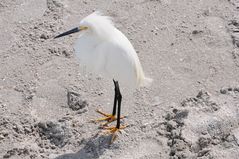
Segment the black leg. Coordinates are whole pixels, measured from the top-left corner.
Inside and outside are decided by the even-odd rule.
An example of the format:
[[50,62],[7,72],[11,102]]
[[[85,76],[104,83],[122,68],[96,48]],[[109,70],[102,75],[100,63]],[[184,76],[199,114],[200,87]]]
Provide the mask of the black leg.
[[122,97],[119,86],[118,82],[116,82],[116,88],[117,96],[118,104],[117,119],[117,123],[116,128],[118,128],[119,130],[120,126],[120,121],[121,115],[120,117],[121,109],[121,105]]
[[115,87],[115,91],[114,102],[112,115],[114,116],[116,113],[117,97],[117,91],[116,87],[117,89],[116,83],[117,83],[113,78],[114,85]]

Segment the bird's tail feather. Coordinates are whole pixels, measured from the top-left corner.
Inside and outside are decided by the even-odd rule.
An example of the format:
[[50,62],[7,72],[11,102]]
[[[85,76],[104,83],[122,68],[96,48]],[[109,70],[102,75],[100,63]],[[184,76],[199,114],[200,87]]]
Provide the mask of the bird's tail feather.
[[142,82],[141,86],[146,87],[148,87],[152,84],[153,80],[153,79],[146,77],[145,77]]

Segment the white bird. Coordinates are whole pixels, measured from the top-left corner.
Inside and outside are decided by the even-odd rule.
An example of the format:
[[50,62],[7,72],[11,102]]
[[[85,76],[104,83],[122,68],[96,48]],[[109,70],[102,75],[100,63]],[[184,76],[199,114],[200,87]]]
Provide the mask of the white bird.
[[[77,56],[81,64],[82,64],[90,71],[112,79],[114,83],[115,87],[115,94],[112,114],[107,114],[98,110],[96,111],[106,117],[96,120],[99,121],[107,121],[104,126],[113,121],[117,120],[117,123],[115,127],[104,127],[111,133],[114,135],[112,138],[114,140],[116,132],[126,127],[121,125],[120,126],[120,121],[123,117],[120,116],[121,108],[121,103],[122,97],[119,86],[119,83],[129,88],[133,89],[138,88],[142,86],[148,86],[152,81],[152,79],[146,77],[144,73],[140,62],[135,50],[130,42],[124,34],[115,27],[110,17],[104,16],[99,12],[94,12],[86,17],[80,21],[79,27],[74,28],[55,37],[57,38],[77,32],[81,32],[77,40],[74,45],[74,49]],[[118,104],[117,117],[116,116],[116,108]]]

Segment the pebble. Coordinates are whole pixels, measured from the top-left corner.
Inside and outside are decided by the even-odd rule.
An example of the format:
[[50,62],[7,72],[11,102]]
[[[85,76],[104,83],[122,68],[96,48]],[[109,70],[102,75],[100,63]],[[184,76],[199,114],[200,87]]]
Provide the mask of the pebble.
[[3,140],[5,138],[1,133],[0,136],[0,140]]
[[234,92],[239,92],[239,86],[234,88]]
[[176,142],[175,145],[174,145],[177,151],[181,151],[185,149],[186,149],[187,145],[184,141],[179,139],[175,139],[174,142]]
[[78,93],[70,91],[68,91],[67,96],[68,104],[70,108],[74,111],[77,111],[84,108],[90,104],[87,103],[89,102],[81,98],[81,95]]
[[194,35],[204,32],[200,30],[193,30],[192,33]]
[[46,34],[42,33],[44,34],[41,34],[40,38],[45,40],[49,38]]
[[222,88],[221,90],[220,88],[220,93],[222,94],[226,94],[227,93],[227,89],[226,88]]
[[202,150],[198,153],[198,157],[200,157],[204,156],[211,151],[207,149],[206,150]]
[[172,131],[173,128],[174,130],[177,126],[177,123],[176,122],[171,120],[172,121],[168,121],[167,124],[167,131]]

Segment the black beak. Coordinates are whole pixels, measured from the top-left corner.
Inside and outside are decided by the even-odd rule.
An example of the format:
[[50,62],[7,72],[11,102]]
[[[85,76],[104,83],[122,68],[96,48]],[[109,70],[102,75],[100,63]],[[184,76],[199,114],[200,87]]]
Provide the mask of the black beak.
[[76,28],[72,29],[61,34],[55,37],[54,38],[54,39],[68,35],[81,31],[80,30],[77,26]]

